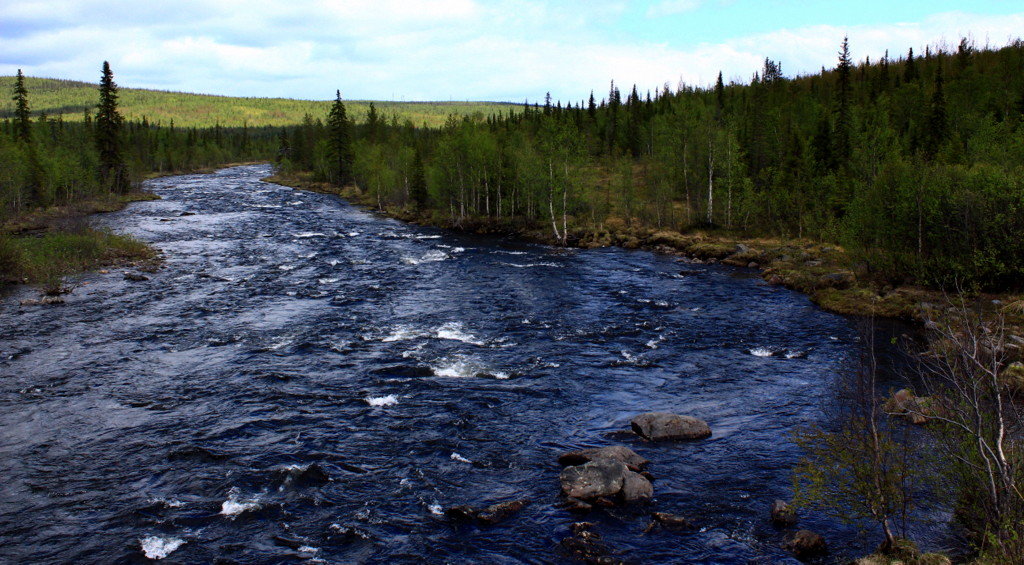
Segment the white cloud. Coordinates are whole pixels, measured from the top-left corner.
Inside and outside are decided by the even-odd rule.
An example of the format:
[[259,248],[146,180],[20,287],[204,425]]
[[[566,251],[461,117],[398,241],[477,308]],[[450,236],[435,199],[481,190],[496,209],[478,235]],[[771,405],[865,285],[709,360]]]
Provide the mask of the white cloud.
[[539,100],[549,90],[556,99],[584,100],[592,89],[600,99],[613,79],[624,89],[636,83],[642,92],[668,83],[711,84],[721,69],[727,79],[746,80],[761,67],[765,56],[782,62],[785,74],[807,73],[834,66],[839,42],[848,34],[855,59],[878,59],[888,48],[893,56],[944,40],[954,46],[961,35],[971,34],[980,42],[1001,45],[1024,29],[1024,15],[982,16],[965,13],[938,14],[919,22],[855,27],[820,26],[786,29],[685,48],[634,40],[603,32],[628,10],[628,4],[618,0],[597,0],[586,10],[532,0],[440,0],[418,3],[395,0],[294,0],[288,3],[268,0],[180,0],[181,12],[150,6],[135,10],[135,0],[64,0],[59,4],[27,0],[0,6],[0,74],[12,74],[20,67],[28,74],[96,81],[102,60],[110,60],[120,85],[224,94],[329,99],[337,87],[349,98]]

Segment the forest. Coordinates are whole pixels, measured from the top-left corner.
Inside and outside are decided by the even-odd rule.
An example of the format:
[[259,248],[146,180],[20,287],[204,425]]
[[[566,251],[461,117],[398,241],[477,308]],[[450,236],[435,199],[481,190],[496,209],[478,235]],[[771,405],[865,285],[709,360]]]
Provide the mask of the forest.
[[308,170],[318,180],[345,184],[353,179],[368,201],[382,208],[413,210],[427,222],[456,226],[484,223],[518,229],[546,225],[552,239],[563,243],[618,226],[679,230],[719,230],[746,236],[801,238],[842,245],[871,276],[889,283],[993,290],[1022,288],[1024,281],[1024,44],[1020,40],[1000,49],[980,49],[966,38],[953,48],[939,47],[855,63],[845,40],[839,50],[836,67],[810,76],[786,77],[779,62],[768,60],[747,84],[683,85],[648,93],[612,85],[603,98],[564,104],[550,99],[487,117],[450,117],[441,128],[421,128],[373,114],[347,134],[338,125],[310,119],[284,134],[280,164],[283,171]]
[[[236,97],[134,88],[120,88],[119,93],[119,110],[127,121],[139,121],[144,118],[153,125],[206,128],[223,127],[278,127],[299,124],[305,115],[318,116],[327,115],[331,101],[282,98]],[[31,97],[33,116],[61,116],[64,121],[82,122],[85,114],[95,111],[98,84],[60,79],[24,77],[24,84]],[[451,101],[419,102],[375,101],[376,107],[403,121],[408,120],[420,126],[435,127],[442,126],[449,115],[468,116],[475,115],[484,116],[516,107],[508,103]],[[347,104],[350,117],[364,121],[370,102],[348,100]],[[0,80],[0,92],[8,93],[14,88],[16,76],[2,76]],[[14,112],[13,103],[0,103],[0,118],[11,118]],[[326,92],[333,90],[328,84]]]
[[[786,77],[780,62],[769,60],[746,82],[669,86],[648,93],[612,83],[607,91],[570,104],[550,99],[519,105],[467,105],[431,126],[422,116],[386,104],[368,103],[357,111],[340,96],[261,123],[250,114],[208,113],[199,98],[164,92],[166,103],[179,99],[181,111],[128,117],[110,65],[104,63],[99,87],[79,83],[57,84],[16,75],[10,85],[12,106],[0,124],[0,282],[38,282],[52,295],[67,293],[65,275],[109,263],[110,259],[142,260],[152,256],[143,243],[75,223],[90,212],[146,196],[138,190],[146,177],[244,161],[275,161],[280,176],[313,179],[384,212],[439,226],[520,233],[542,230],[551,244],[572,245],[599,242],[609,232],[665,231],[728,234],[741,238],[775,237],[842,246],[866,276],[893,286],[917,285],[946,290],[1021,291],[1024,285],[1024,41],[996,49],[979,48],[966,38],[957,45],[855,62],[846,40],[838,48],[836,67],[808,76]],[[1019,417],[1011,413],[1024,387],[1024,365],[1009,358],[1020,351],[1003,326],[990,326],[962,303],[962,323],[933,339],[929,371],[971,393],[966,413],[961,399],[936,388],[929,397],[892,396],[892,409],[879,407],[873,357],[860,377],[862,405],[851,408],[853,428],[813,431],[800,437],[812,459],[800,470],[807,479],[810,501],[834,498],[833,484],[851,480],[849,505],[880,524],[890,547],[898,543],[888,524],[904,509],[905,478],[922,469],[876,423],[892,415],[927,418],[947,424],[950,452],[960,458],[956,512],[973,533],[976,548],[997,547],[993,563],[1024,554],[1021,544]],[[38,221],[56,209],[62,221]],[[868,470],[850,480],[847,468]],[[33,108],[35,91],[44,102]]]

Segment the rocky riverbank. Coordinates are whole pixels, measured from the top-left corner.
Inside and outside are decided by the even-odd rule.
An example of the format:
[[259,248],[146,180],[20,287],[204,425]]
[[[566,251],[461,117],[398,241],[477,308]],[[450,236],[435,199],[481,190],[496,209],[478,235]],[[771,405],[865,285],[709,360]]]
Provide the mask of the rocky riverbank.
[[[766,238],[745,238],[734,234],[697,231],[687,233],[614,222],[570,230],[565,242],[558,240],[547,226],[528,225],[512,220],[496,222],[492,219],[465,218],[460,221],[407,209],[378,208],[372,199],[355,187],[340,187],[310,180],[307,174],[286,175],[278,174],[264,180],[300,189],[337,195],[391,217],[412,223],[478,234],[511,235],[531,242],[587,248],[617,246],[629,249],[642,249],[679,256],[684,263],[721,263],[758,270],[768,283],[783,286],[806,294],[823,309],[840,314],[900,319],[922,323],[939,315],[948,302],[948,296],[940,291],[914,286],[893,286],[872,276],[867,265],[858,264],[841,246],[800,239]],[[1024,296],[1012,294],[977,294],[973,297],[979,306],[995,314],[1004,314],[1010,326],[1024,327]]]

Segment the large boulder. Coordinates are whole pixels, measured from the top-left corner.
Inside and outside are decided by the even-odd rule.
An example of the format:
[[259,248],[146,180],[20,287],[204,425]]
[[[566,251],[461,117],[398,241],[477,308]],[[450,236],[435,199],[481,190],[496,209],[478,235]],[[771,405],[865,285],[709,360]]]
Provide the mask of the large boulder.
[[559,474],[563,493],[568,497],[586,500],[601,497],[610,497],[619,493],[622,489],[626,473],[630,471],[624,463],[608,459],[598,459],[581,465],[567,467]]
[[661,412],[649,412],[634,417],[631,422],[632,430],[642,437],[651,441],[686,440],[697,440],[709,437],[713,434],[707,423],[694,417]]
[[586,449],[568,452],[561,455],[558,459],[559,464],[563,466],[572,466],[581,465],[597,459],[609,459],[622,462],[632,470],[638,472],[648,465],[649,461],[640,456],[628,447],[620,445],[614,445],[598,448]]
[[827,543],[823,537],[809,530],[799,530],[785,543],[784,548],[791,552],[799,559],[806,559],[822,555],[827,553]]
[[561,489],[563,494],[571,500],[578,500],[603,506],[616,503],[630,503],[648,500],[653,496],[653,487],[645,477],[633,471],[623,462],[611,459],[595,459],[581,465],[565,467],[560,475]]
[[642,475],[632,471],[628,471],[624,477],[623,486],[620,494],[621,500],[625,503],[632,503],[650,500],[653,496],[653,487],[650,481]]

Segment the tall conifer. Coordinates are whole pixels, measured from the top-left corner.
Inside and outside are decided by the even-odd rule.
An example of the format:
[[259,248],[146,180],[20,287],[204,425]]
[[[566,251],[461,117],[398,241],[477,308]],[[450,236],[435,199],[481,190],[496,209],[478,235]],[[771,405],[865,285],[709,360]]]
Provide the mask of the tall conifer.
[[124,161],[121,152],[121,130],[123,119],[117,108],[118,89],[108,62],[104,60],[100,85],[100,100],[96,117],[95,138],[99,155],[99,174],[101,185],[116,193],[126,193],[130,186]]
[[31,142],[31,131],[30,112],[28,100],[28,93],[24,83],[24,78],[21,68],[17,72],[12,99],[15,103],[15,113],[13,127],[14,138],[19,141],[26,143]]
[[328,117],[327,128],[331,162],[329,174],[331,178],[329,180],[343,186],[352,181],[352,168],[354,159],[351,144],[351,130],[345,107],[342,101],[339,89],[336,93],[336,99],[332,106]]
[[839,56],[839,61],[837,69],[838,77],[835,124],[833,130],[833,138],[834,147],[833,156],[839,166],[845,166],[850,158],[851,152],[850,132],[852,87],[851,78],[852,63],[849,52],[848,39],[844,37]]

